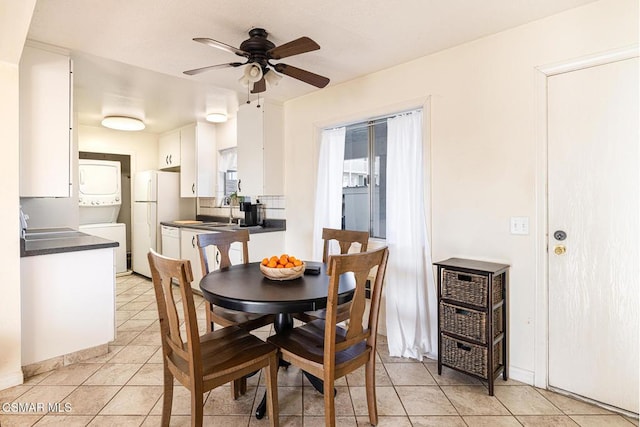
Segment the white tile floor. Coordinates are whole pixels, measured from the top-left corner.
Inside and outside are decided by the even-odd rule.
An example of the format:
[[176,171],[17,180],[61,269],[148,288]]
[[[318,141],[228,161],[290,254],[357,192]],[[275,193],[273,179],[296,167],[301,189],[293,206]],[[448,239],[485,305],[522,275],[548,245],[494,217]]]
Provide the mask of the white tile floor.
[[[0,391],[0,423],[1,427],[41,425],[86,426],[156,426],[160,424],[162,385],[162,366],[156,306],[151,281],[132,274],[117,279],[117,339],[110,345],[108,354],[26,379],[25,384]],[[467,376],[445,368],[442,376],[437,375],[437,363],[429,360],[421,362],[389,356],[382,335],[378,345],[377,392],[380,426],[585,426],[638,426],[638,419],[630,419],[588,404],[511,380],[504,382],[498,379],[493,398],[488,396],[486,384]],[[324,426],[322,396],[309,386],[298,369],[292,367],[279,373],[280,426]],[[268,420],[256,420],[253,413],[264,391],[263,379],[258,374],[249,380],[248,392],[237,401],[231,400],[229,387],[223,386],[205,395],[205,426],[253,426],[268,425]],[[338,381],[336,402],[337,422],[339,426],[368,426],[363,370]],[[188,395],[183,387],[175,386],[171,426],[190,425],[190,404]],[[200,319],[203,323],[203,299],[196,296]],[[271,334],[270,327],[256,332],[262,339]],[[59,412],[47,407],[49,403],[61,403]],[[24,405],[18,414],[18,404]]]

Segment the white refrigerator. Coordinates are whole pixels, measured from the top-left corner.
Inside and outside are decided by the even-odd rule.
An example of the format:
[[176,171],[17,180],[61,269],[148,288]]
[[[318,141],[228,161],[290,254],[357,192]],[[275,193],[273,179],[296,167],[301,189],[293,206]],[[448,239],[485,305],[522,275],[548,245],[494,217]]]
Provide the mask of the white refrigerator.
[[195,218],[195,198],[188,199],[180,197],[180,174],[176,172],[150,171],[136,173],[134,178],[132,232],[132,267],[133,271],[147,277],[151,277],[147,256],[149,249],[153,249],[160,253],[162,249],[160,245],[161,239],[161,222]]

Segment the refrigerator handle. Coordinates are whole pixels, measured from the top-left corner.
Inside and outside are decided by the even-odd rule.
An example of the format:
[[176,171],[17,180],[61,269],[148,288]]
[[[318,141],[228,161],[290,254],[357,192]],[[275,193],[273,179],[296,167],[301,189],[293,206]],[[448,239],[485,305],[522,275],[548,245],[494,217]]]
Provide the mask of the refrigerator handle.
[[151,178],[149,178],[147,182],[147,199],[145,200],[152,200],[151,197],[151,188],[152,184],[151,182]]

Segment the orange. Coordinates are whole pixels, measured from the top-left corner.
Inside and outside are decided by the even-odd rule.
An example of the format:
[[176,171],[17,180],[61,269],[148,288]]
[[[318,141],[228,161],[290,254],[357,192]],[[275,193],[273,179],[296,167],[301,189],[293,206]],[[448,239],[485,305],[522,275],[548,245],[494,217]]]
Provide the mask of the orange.
[[269,261],[267,265],[267,267],[272,268],[276,268],[277,264],[275,261]]
[[261,263],[263,265],[267,265],[269,261],[268,258],[264,258]]
[[290,268],[294,267],[294,264],[290,262],[286,264],[285,267],[286,268]]
[[296,266],[300,266],[302,265],[302,261],[296,259],[294,262],[295,267]]
[[278,261],[278,257],[274,256],[273,256],[268,260],[271,261],[276,262]]
[[283,268],[285,267],[281,264],[279,264],[275,267],[278,268]]

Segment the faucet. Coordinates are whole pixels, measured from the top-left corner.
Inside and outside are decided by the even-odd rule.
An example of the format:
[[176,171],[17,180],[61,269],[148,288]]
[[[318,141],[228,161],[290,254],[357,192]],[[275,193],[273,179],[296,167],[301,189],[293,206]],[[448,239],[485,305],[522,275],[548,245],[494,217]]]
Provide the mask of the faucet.
[[231,197],[227,197],[226,200],[229,206],[229,223],[230,225],[233,224],[233,208],[232,199]]

